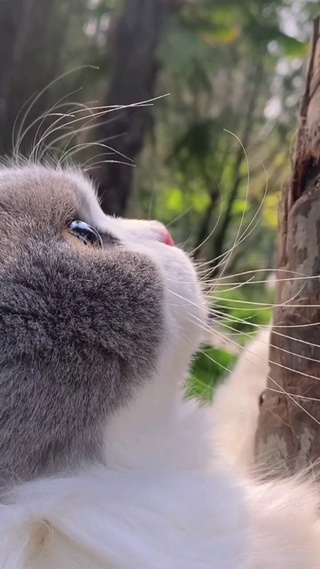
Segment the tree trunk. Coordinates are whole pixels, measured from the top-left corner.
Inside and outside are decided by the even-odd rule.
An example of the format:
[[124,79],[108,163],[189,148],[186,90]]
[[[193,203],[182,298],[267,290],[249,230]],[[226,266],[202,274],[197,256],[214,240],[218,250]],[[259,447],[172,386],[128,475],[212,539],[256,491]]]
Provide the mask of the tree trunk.
[[[110,65],[109,88],[106,100],[106,105],[128,105],[145,101],[154,97],[156,81],[159,70],[159,63],[157,59],[157,48],[164,28],[166,24],[170,13],[179,4],[165,0],[126,0],[123,11],[114,17],[110,28],[109,41]],[[117,112],[117,116],[108,121],[97,129],[96,138],[115,149],[115,153],[111,158],[116,161],[124,161],[123,155],[130,160],[135,160],[139,155],[143,146],[144,137],[151,124],[150,107],[131,107]],[[102,207],[107,213],[121,215],[125,213],[133,182],[134,172],[132,165],[128,165],[110,162],[110,151],[106,151],[105,161],[96,171],[95,176],[98,180],[98,186]]]
[[282,200],[278,262],[277,306],[274,311],[274,321],[271,338],[268,387],[261,405],[258,429],[256,435],[256,462],[265,466],[268,476],[290,474],[308,466],[320,457],[320,257],[320,21],[318,17],[314,22],[314,29],[304,97],[300,108],[299,125],[293,167],[292,179],[285,189]]

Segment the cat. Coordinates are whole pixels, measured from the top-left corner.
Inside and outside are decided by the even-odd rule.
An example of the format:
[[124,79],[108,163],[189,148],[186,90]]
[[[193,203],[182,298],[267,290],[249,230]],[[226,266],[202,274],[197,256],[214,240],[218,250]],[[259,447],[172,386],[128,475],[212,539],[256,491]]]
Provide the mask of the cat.
[[[320,531],[317,490],[309,483],[292,480],[261,484],[251,474],[253,432],[257,416],[258,396],[267,376],[260,365],[256,371],[260,388],[246,397],[248,347],[228,381],[219,389],[213,407],[206,407],[185,398],[185,383],[192,358],[205,338],[208,327],[208,305],[195,269],[187,254],[175,246],[166,228],[157,221],[128,220],[106,216],[101,210],[92,184],[79,169],[30,164],[10,165],[0,168],[0,469],[0,569],[293,569],[320,568]],[[261,356],[267,367],[267,341],[265,337]],[[242,390],[241,413],[237,411],[237,389]],[[243,437],[238,446],[237,428]],[[246,424],[241,419],[246,412],[249,418]]]

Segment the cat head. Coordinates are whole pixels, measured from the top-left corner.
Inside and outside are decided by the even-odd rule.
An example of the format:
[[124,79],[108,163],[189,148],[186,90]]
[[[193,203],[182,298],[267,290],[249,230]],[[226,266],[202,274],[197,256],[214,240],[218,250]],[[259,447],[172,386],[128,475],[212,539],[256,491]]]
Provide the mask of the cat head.
[[185,253],[173,244],[165,227],[157,221],[134,221],[106,216],[100,208],[91,182],[77,169],[55,169],[43,166],[30,165],[22,167],[2,167],[0,173],[0,484],[75,470],[85,463],[100,462],[105,455],[105,426],[122,409],[130,406],[145,386],[154,381],[164,381],[164,376],[178,382],[202,339],[203,324],[206,318],[206,307],[193,265]]

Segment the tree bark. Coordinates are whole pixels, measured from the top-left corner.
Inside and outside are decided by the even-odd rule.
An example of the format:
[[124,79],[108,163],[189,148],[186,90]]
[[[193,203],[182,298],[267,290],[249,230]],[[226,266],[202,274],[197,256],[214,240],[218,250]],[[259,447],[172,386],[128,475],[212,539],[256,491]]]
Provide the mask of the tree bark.
[[315,20],[304,96],[300,109],[298,131],[292,169],[292,177],[283,194],[281,212],[277,279],[277,304],[275,309],[269,357],[270,376],[261,406],[255,447],[257,464],[264,466],[268,476],[291,474],[314,463],[320,456],[320,264],[320,17]]
[[[110,28],[109,39],[110,68],[109,77],[109,87],[106,99],[106,105],[130,105],[151,99],[155,96],[156,81],[160,66],[157,57],[157,49],[170,13],[179,7],[179,3],[165,0],[126,0],[123,11],[114,17]],[[111,158],[119,161],[124,160],[121,155],[128,157],[128,161],[137,159],[142,149],[145,135],[151,125],[150,107],[131,107],[117,112],[117,117],[107,121],[101,126],[97,128],[96,139],[104,141],[108,145],[112,146],[117,152]],[[134,168],[129,165],[110,162],[110,151],[106,151],[105,162],[96,170],[95,177],[98,181],[98,189],[101,199],[102,208],[109,214],[123,215],[126,210],[133,182]]]

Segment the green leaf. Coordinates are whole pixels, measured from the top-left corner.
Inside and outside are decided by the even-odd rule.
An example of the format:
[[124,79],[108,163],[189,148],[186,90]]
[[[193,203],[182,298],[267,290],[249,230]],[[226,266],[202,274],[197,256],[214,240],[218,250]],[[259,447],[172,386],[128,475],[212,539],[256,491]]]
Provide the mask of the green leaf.
[[187,386],[187,397],[194,397],[206,402],[211,402],[213,398],[215,389],[220,383],[232,368],[237,358],[236,356],[223,350],[210,347],[206,347],[197,357],[192,367],[191,376]]

